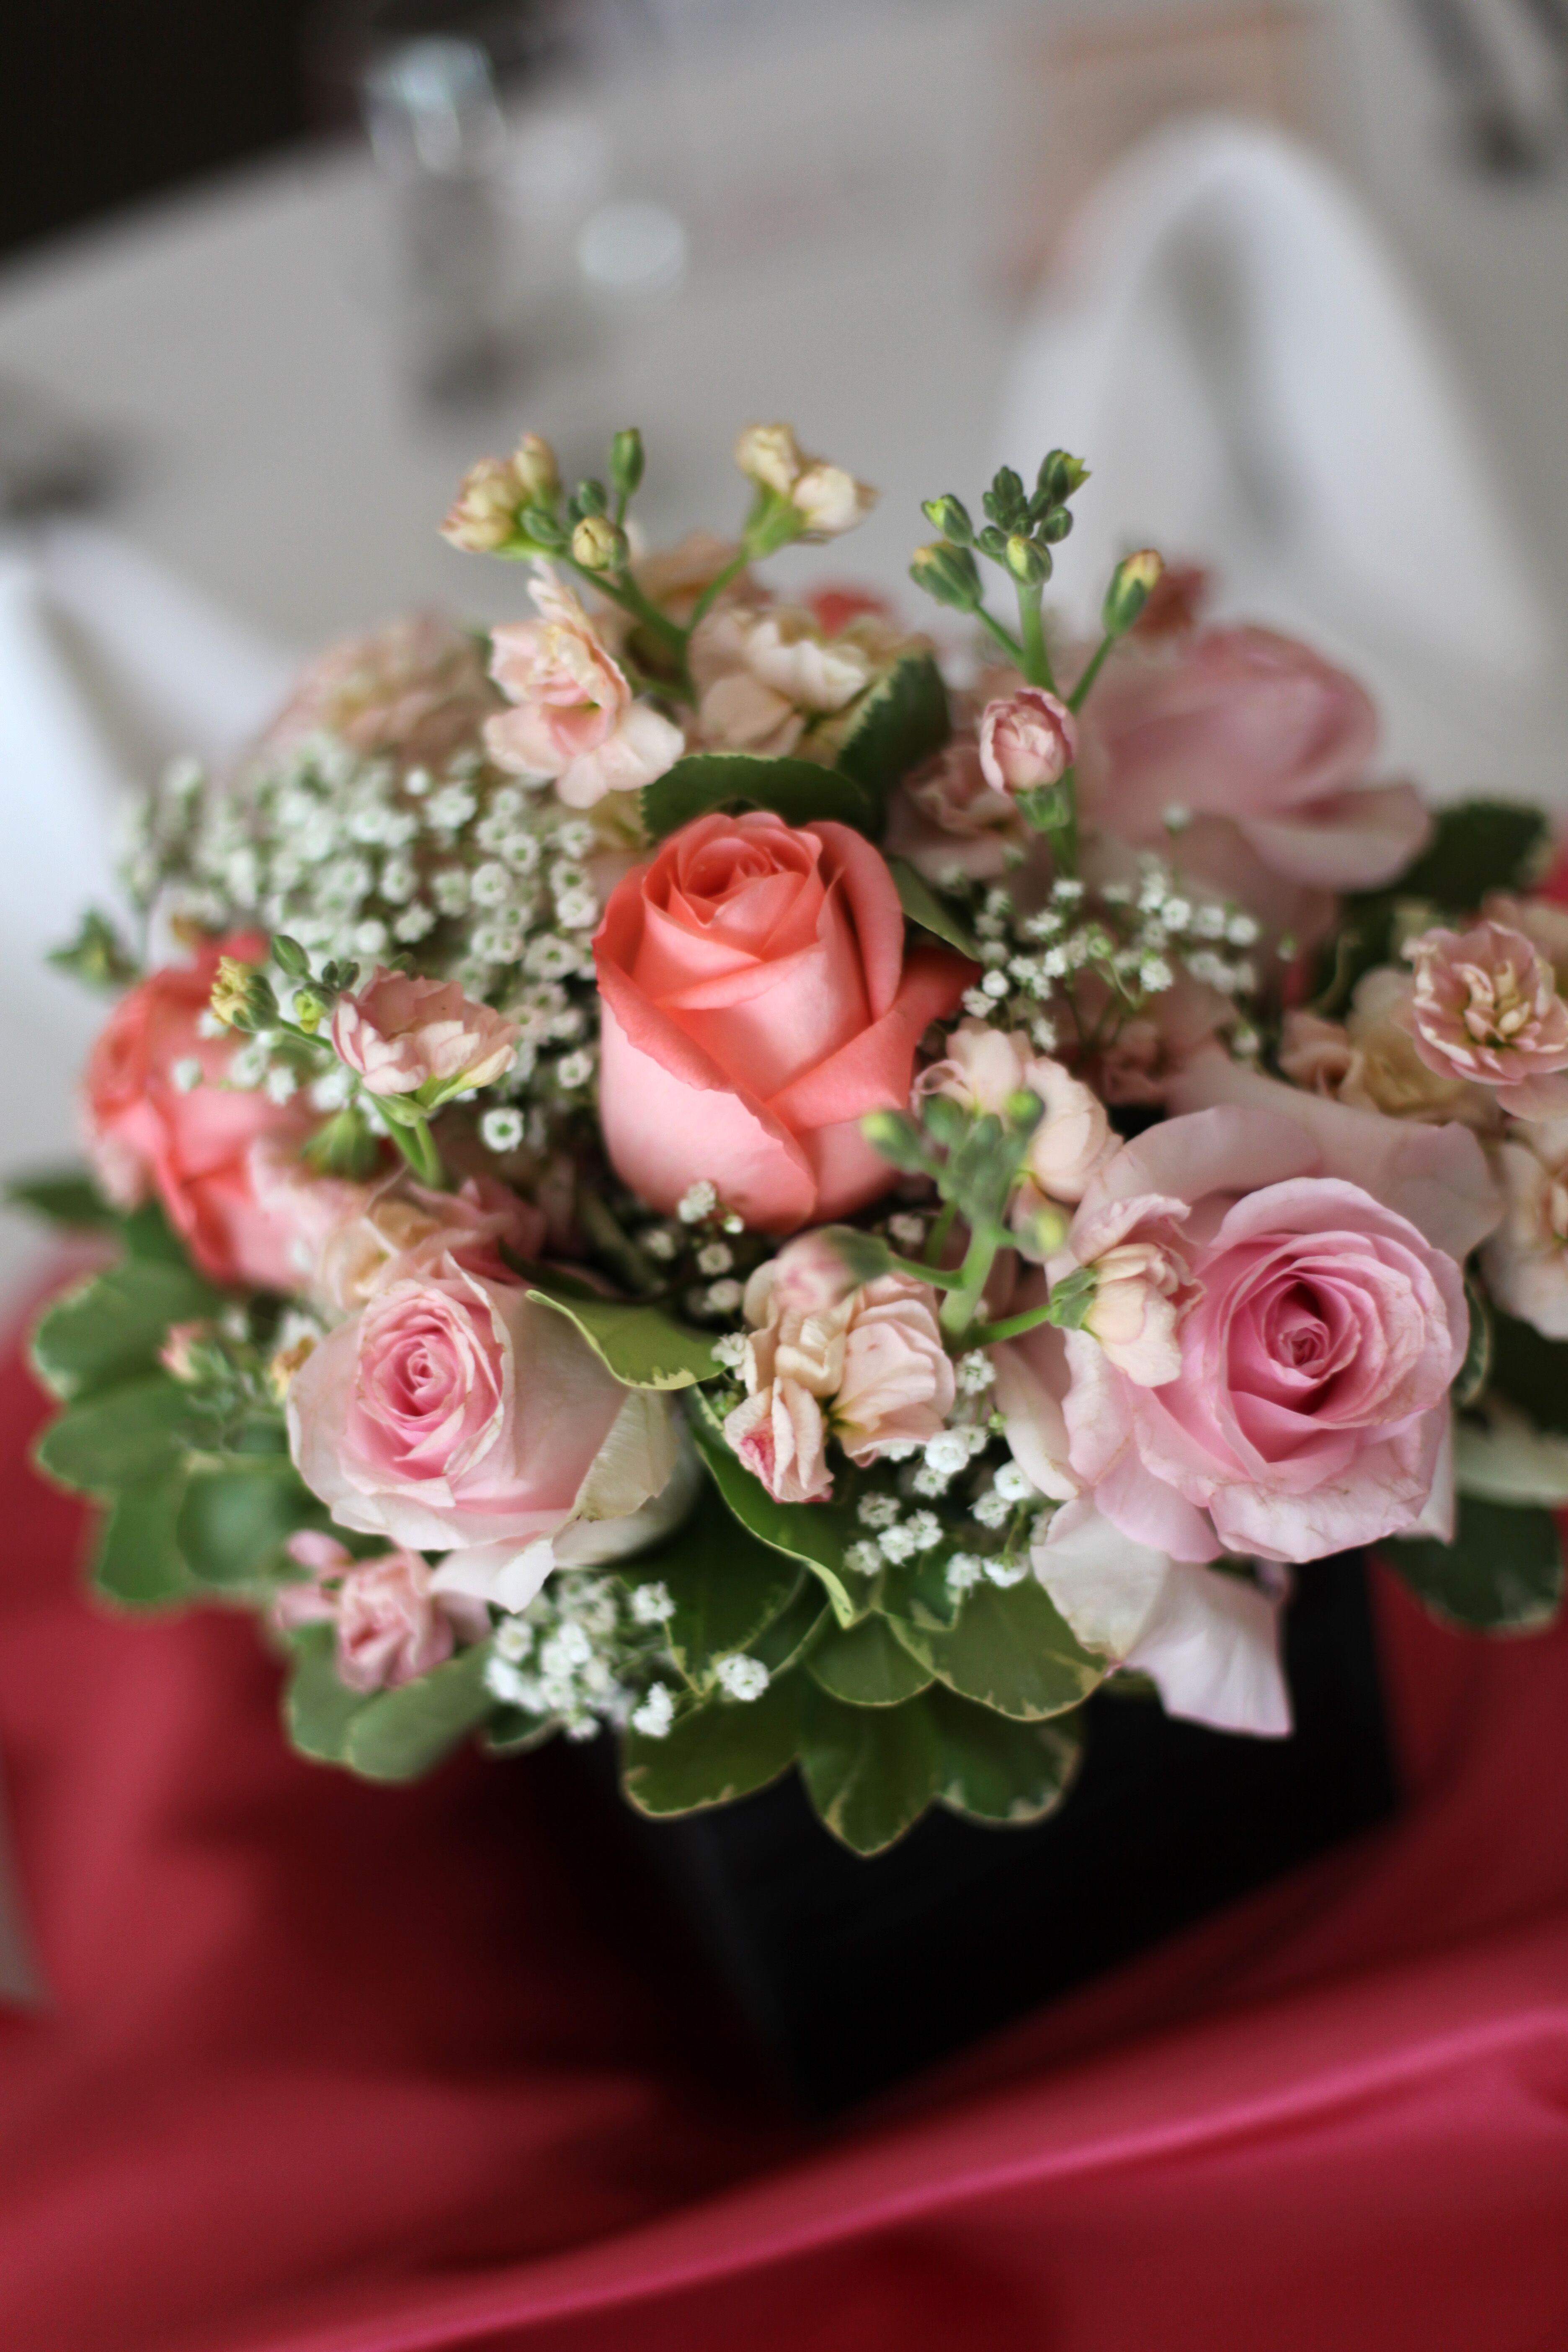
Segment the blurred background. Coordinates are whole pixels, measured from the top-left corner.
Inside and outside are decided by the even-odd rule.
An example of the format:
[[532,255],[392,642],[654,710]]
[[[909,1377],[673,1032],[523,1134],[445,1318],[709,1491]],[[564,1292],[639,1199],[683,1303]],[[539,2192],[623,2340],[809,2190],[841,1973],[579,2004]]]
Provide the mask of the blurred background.
[[1481,789],[1563,795],[1568,613],[1568,0],[11,0],[0,16],[0,996],[29,1015],[0,1024],[0,1161],[39,1157],[69,1140],[71,1066],[99,1015],[37,962],[110,877],[116,804],[176,749],[220,759],[277,701],[298,651],[420,602],[492,618],[523,606],[516,568],[456,555],[436,530],[462,467],[530,427],[555,440],[568,475],[601,468],[609,432],[639,422],[650,453],[640,517],[653,537],[740,516],[729,445],[748,419],[789,417],[806,444],[880,485],[882,504],[854,541],[784,560],[917,602],[904,573],[928,494],[975,495],[1002,457],[1029,471],[1052,442],[1080,449],[1095,471],[1058,576],[1069,612],[1097,601],[1106,562],[1149,540],[1210,569],[1215,607],[1301,630],[1371,678],[1387,715],[1386,759],[1445,794]]

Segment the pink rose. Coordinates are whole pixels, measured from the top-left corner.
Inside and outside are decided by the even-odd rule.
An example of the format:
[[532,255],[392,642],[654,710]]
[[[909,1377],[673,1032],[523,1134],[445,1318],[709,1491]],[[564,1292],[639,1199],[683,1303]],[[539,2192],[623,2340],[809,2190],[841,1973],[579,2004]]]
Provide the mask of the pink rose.
[[341,1524],[414,1549],[448,1551],[437,1589],[466,1591],[521,1608],[559,1560],[609,1558],[640,1540],[632,1518],[663,1493],[676,1464],[679,1430],[667,1397],[620,1386],[565,1316],[531,1301],[519,1283],[468,1265],[451,1248],[416,1252],[405,1272],[392,1272],[360,1312],[331,1331],[295,1374],[287,1398],[290,1446],[300,1475]]
[[672,766],[685,747],[681,731],[645,699],[635,698],[626,676],[600,638],[578,598],[541,566],[532,591],[540,620],[502,625],[492,632],[492,675],[515,708],[490,719],[485,730],[486,747],[497,765],[513,772],[554,780],[558,798],[572,807],[588,808],[611,792],[637,790]]
[[1431,823],[1411,786],[1366,783],[1377,732],[1374,707],[1360,685],[1297,641],[1254,627],[1204,630],[1156,646],[1124,646],[1107,666],[1085,710],[1080,795],[1085,819],[1136,846],[1167,847],[1166,813],[1178,808],[1192,821],[1180,838],[1183,869],[1231,890],[1271,923],[1296,919],[1285,898],[1258,889],[1255,873],[1316,893],[1370,888],[1393,879],[1425,845]]
[[994,791],[1014,796],[1047,787],[1060,781],[1077,757],[1078,721],[1064,701],[1043,688],[1026,685],[1005,698],[987,703],[980,723],[978,752],[983,777]]
[[793,828],[768,812],[702,817],[682,828],[615,888],[595,943],[603,1010],[601,1118],[609,1155],[622,1180],[647,1202],[669,1213],[695,1181],[712,1181],[725,1203],[759,1230],[781,1233],[839,1215],[880,1195],[896,1178],[859,1132],[863,1114],[907,1102],[916,1046],[927,1024],[952,1010],[973,968],[945,950],[905,950],[902,909],[886,861],[859,834],[834,822]]
[[297,1282],[292,1224],[270,1214],[258,1181],[258,1147],[291,1156],[319,1121],[299,1095],[280,1106],[260,1089],[243,1089],[225,1084],[237,1045],[232,1034],[207,1038],[200,1029],[221,955],[256,961],[265,954],[264,941],[246,934],[203,947],[190,964],[162,969],[133,987],[116,1007],[92,1049],[85,1086],[88,1150],[101,1185],[117,1205],[132,1208],[152,1190],[200,1270],[215,1281],[288,1290]]
[[894,1445],[924,1444],[941,1429],[955,1398],[954,1374],[943,1345],[933,1289],[904,1275],[888,1275],[836,1297],[823,1292],[826,1270],[815,1235],[805,1235],[756,1270],[746,1286],[745,1312],[752,1329],[743,1369],[749,1397],[728,1416],[724,1433],[734,1452],[777,1499],[795,1502],[826,1500],[833,1487],[825,1453],[830,1433],[862,1467]]
[[[1356,1163],[1356,1129],[1382,1122],[1278,1088],[1315,1113],[1312,1125],[1229,1107],[1170,1118],[1126,1146],[1086,1195],[1052,1278],[1131,1243],[1148,1242],[1187,1288],[1175,1376],[1153,1387],[1128,1375],[1088,1328],[1065,1335],[1069,1385],[1061,1404],[1070,1472],[1101,1513],[1133,1541],[1181,1560],[1205,1561],[1226,1550],[1300,1561],[1442,1522],[1451,1505],[1448,1389],[1467,1349],[1468,1316],[1458,1260],[1442,1242],[1474,1239],[1462,1185],[1420,1223],[1395,1212],[1341,1171]],[[1465,1129],[1397,1129],[1475,1166],[1484,1181],[1479,1145]],[[1339,1155],[1321,1148],[1324,1113],[1347,1121]],[[1429,1173],[1441,1167],[1445,1152],[1427,1150]]]
[[312,1571],[312,1582],[285,1587],[274,1603],[273,1617],[283,1629],[311,1622],[330,1622],[336,1628],[336,1672],[346,1688],[365,1694],[399,1685],[424,1675],[453,1654],[458,1634],[468,1643],[487,1638],[490,1622],[483,1605],[464,1595],[436,1593],[428,1566],[419,1554],[400,1550],[358,1563],[334,1538],[309,1530],[291,1538],[288,1549],[296,1562]]
[[971,738],[957,738],[909,775],[890,797],[886,841],[889,855],[907,857],[929,879],[938,882],[955,870],[977,881],[995,881],[1022,861],[1037,839],[1013,798],[992,788],[982,771],[978,743]]
[[493,1177],[468,1178],[458,1192],[435,1193],[400,1176],[374,1187],[339,1185],[335,1216],[321,1228],[310,1269],[310,1286],[325,1305],[345,1314],[363,1307],[384,1280],[411,1271],[419,1253],[447,1250],[472,1268],[502,1275],[501,1244],[523,1259],[538,1260],[546,1246],[546,1220],[538,1209]]
[[341,1059],[362,1076],[366,1091],[377,1097],[417,1095],[425,1108],[434,1109],[454,1094],[490,1084],[509,1068],[515,1055],[518,1027],[489,1007],[468,999],[457,982],[409,976],[378,967],[366,987],[339,999],[332,1021],[332,1044]]
[[499,708],[499,698],[485,675],[482,655],[472,635],[439,614],[417,614],[331,646],[304,670],[287,706],[263,738],[268,750],[286,749],[321,731],[333,735],[364,756],[388,756],[407,766],[421,764],[438,769],[457,753],[478,746],[485,721]]
[[1405,951],[1415,968],[1414,993],[1405,1014],[1422,1063],[1444,1078],[1468,1081],[1491,1090],[1501,1111],[1524,1118],[1552,1118],[1568,1112],[1568,1003],[1557,992],[1552,966],[1526,935],[1487,919],[1462,934],[1437,927],[1409,942]]

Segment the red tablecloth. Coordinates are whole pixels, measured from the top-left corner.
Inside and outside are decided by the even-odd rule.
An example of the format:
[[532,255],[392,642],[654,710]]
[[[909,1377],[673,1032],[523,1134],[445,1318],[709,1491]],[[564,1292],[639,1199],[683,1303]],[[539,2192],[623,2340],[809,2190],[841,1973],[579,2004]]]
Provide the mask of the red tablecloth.
[[1016,2345],[1058,2352],[1506,2352],[1568,2344],[1568,1635],[1489,1646],[1436,1633],[1390,1590],[1379,1601],[1412,1798],[1403,1819],[844,2127],[807,2132],[752,2091],[650,1948],[638,1972],[587,1915],[534,1766],[458,1763],[409,1793],[358,1786],[288,1755],[276,1729],[276,1674],[247,1622],[215,1615],[137,1626],[98,1614],[78,1591],[81,1518],[23,1466],[37,1406],[15,1362],[0,1375],[5,1567],[0,1584],[0,1726],[20,1864],[55,2005],[0,2019],[0,2341],[8,2352],[690,2352],[742,2342],[749,2352]]

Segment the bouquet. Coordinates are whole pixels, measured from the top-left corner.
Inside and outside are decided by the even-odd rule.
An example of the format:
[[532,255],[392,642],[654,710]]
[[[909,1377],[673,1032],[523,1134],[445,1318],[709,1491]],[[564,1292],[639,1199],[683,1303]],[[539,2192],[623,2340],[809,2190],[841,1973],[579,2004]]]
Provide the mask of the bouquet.
[[176,766],[146,805],[124,869],[129,915],[90,914],[61,961],[117,995],[86,1074],[89,1172],[20,1183],[15,1196],[98,1237],[92,1271],[43,1313],[32,1359],[59,1409],[37,1448],[46,1473],[102,1503],[94,1584],[128,1610],[219,1601],[253,1610],[288,1664],[284,1723],[304,1754],[384,1780],[413,1777],[475,1735],[496,1756],[611,1729],[630,1802],[658,1817],[727,1802],[796,1768],[826,1829],[863,1854],[889,1846],[933,1803],[994,1824],[1037,1820],[1071,1785],[1088,1697],[1105,1682],[1237,1736],[1289,1733],[1279,1618],[1319,1559],[1373,1546],[1438,1617],[1493,1634],[1546,1624],[1562,1593],[1555,1509],[1568,1501],[1568,895],[1540,814],[1497,802],[1428,812],[1408,782],[1380,781],[1368,696],[1306,646],[1258,628],[1203,625],[1204,578],[1141,550],[1115,566],[1095,641],[1077,643],[1044,603],[1086,468],[1063,450],[991,481],[978,523],[956,495],[931,499],[911,578],[945,613],[942,639],[909,630],[882,599],[829,584],[795,603],[769,590],[768,558],[847,531],[874,494],[776,425],[742,433],[742,528],[648,551],[633,516],[645,454],[634,430],[569,494],[542,439],[472,469],[444,527],[457,546],[525,565],[532,614],[479,634],[422,616],[327,652],[262,740],[224,774]]

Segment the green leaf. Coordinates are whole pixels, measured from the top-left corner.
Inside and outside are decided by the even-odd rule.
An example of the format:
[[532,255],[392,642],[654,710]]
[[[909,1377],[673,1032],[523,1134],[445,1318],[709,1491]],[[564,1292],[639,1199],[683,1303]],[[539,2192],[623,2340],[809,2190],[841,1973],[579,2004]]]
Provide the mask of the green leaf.
[[692,754],[681,760],[640,793],[642,822],[656,841],[712,810],[736,804],[773,810],[793,826],[827,818],[868,833],[876,831],[876,809],[869,794],[847,774],[810,761],[740,752]]
[[208,1317],[221,1303],[216,1294],[187,1267],[130,1257],[110,1270],[80,1284],[46,1309],[35,1329],[30,1350],[37,1374],[57,1397],[69,1401],[114,1386],[138,1370],[153,1369],[171,1325]]
[[766,1665],[772,1676],[782,1676],[802,1662],[834,1622],[820,1582],[805,1574],[790,1605],[747,1644],[747,1653]]
[[921,1817],[940,1790],[941,1774],[938,1742],[932,1718],[922,1698],[901,1706],[865,1707],[846,1706],[816,1687],[808,1694],[800,1755],[802,1775],[816,1811],[830,1832],[858,1853],[872,1854],[892,1844]]
[[288,1734],[296,1749],[318,1760],[336,1763],[343,1761],[350,1726],[369,1703],[364,1695],[349,1689],[338,1677],[335,1665],[336,1636],[334,1626],[325,1622],[302,1626],[291,1637],[294,1665],[283,1699],[283,1718]]
[[1491,1355],[1489,1376],[1492,1388],[1528,1414],[1536,1426],[1568,1435],[1568,1345],[1547,1339],[1530,1325],[1491,1308]]
[[898,857],[889,861],[904,914],[912,922],[973,961],[979,959],[980,945],[957,908],[940,896],[912,865]]
[[1006,1589],[984,1580],[967,1595],[952,1630],[944,1632],[899,1618],[890,1621],[900,1640],[942,1681],[963,1696],[1019,1720],[1037,1720],[1061,1714],[1080,1704],[1104,1676],[1106,1662],[1081,1647],[1035,1577],[1029,1576]]
[[722,1422],[709,1402],[699,1394],[691,1401],[690,1416],[694,1437],[723,1500],[737,1519],[761,1541],[805,1563],[822,1582],[838,1624],[847,1626],[866,1613],[870,1591],[861,1579],[862,1597],[858,1598],[851,1589],[852,1572],[844,1569],[844,1551],[860,1531],[847,1508],[828,1503],[792,1505],[777,1502],[737,1458],[722,1434]]
[[706,1480],[696,1510],[671,1539],[622,1570],[629,1588],[662,1580],[676,1606],[665,1630],[677,1667],[694,1689],[705,1691],[712,1687],[715,1660],[750,1648],[761,1633],[790,1606],[805,1581],[800,1561],[753,1539],[741,1528]]
[[805,1670],[824,1690],[849,1705],[867,1708],[900,1706],[931,1685],[933,1670],[921,1664],[895,1636],[884,1617],[871,1613],[850,1629],[832,1631],[813,1654]]
[[934,1549],[885,1570],[883,1577],[884,1606],[888,1614],[940,1632],[951,1630],[957,1621],[963,1596],[947,1583],[948,1554],[944,1549]]
[[1427,899],[1446,912],[1466,912],[1478,907],[1487,892],[1523,887],[1531,880],[1549,832],[1547,820],[1539,808],[1500,801],[1475,800],[1436,811],[1433,838],[1428,846],[1393,887],[1397,897]]
[[1069,1713],[1043,1722],[1020,1723],[937,1686],[926,1700],[935,1727],[939,1751],[940,1801],[951,1810],[974,1819],[995,1823],[1022,1824],[1043,1818],[1059,1804],[1076,1775],[1081,1754],[1080,1718]]
[[796,1757],[799,1736],[801,1677],[791,1675],[773,1682],[756,1701],[719,1700],[679,1718],[662,1740],[628,1730],[623,1745],[622,1785],[628,1801],[646,1815],[663,1817],[726,1803],[763,1787],[786,1771]]
[[1462,1495],[1458,1497],[1456,1538],[1450,1546],[1424,1538],[1404,1539],[1382,1548],[1383,1555],[1433,1616],[1451,1625],[1495,1634],[1541,1630],[1555,1619],[1563,1596],[1563,1565],[1556,1524],[1550,1511],[1536,1507],[1514,1507]]
[[189,1404],[185,1392],[167,1376],[158,1374],[128,1381],[69,1406],[43,1433],[34,1451],[37,1466],[61,1485],[84,1492],[105,1496],[157,1475],[170,1465],[187,1439]]
[[555,1718],[536,1717],[515,1706],[500,1705],[484,1728],[481,1744],[488,1754],[500,1758],[528,1753],[545,1743],[560,1727]]
[[141,1612],[186,1604],[200,1595],[180,1550],[175,1529],[184,1491],[184,1471],[173,1464],[163,1473],[123,1490],[113,1501],[105,1517],[90,1578],[99,1595],[120,1607]]
[[1490,1375],[1492,1354],[1491,1315],[1489,1299],[1468,1271],[1464,1276],[1464,1287],[1469,1319],[1468,1336],[1465,1358],[1451,1385],[1452,1402],[1460,1410],[1474,1404],[1486,1387]]
[[718,1377],[721,1369],[713,1360],[710,1339],[679,1324],[656,1306],[601,1298],[563,1296],[534,1286],[527,1294],[531,1301],[550,1307],[571,1320],[616,1379],[626,1386],[662,1391],[679,1389]]
[[286,1455],[229,1455],[217,1462],[203,1461],[193,1466],[178,1523],[178,1541],[192,1573],[207,1584],[227,1589],[253,1584],[291,1535],[303,1527],[324,1524],[324,1514]]
[[122,1221],[121,1228],[128,1253],[134,1258],[154,1260],[183,1267],[190,1264],[184,1244],[171,1228],[160,1205],[155,1200],[148,1202]]
[[839,770],[867,789],[880,805],[894,784],[948,741],[952,730],[946,688],[934,658],[928,651],[904,654],[857,707],[850,730],[839,744]]
[[342,1760],[360,1776],[376,1780],[401,1781],[415,1779],[428,1771],[493,1711],[495,1703],[483,1680],[490,1651],[489,1642],[477,1644],[416,1680],[371,1697],[349,1723]]
[[53,1223],[70,1229],[114,1227],[119,1222],[116,1213],[104,1200],[84,1171],[68,1170],[7,1181],[3,1192],[7,1204],[35,1213]]

